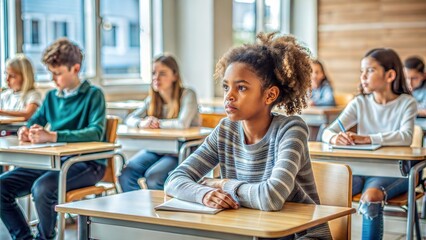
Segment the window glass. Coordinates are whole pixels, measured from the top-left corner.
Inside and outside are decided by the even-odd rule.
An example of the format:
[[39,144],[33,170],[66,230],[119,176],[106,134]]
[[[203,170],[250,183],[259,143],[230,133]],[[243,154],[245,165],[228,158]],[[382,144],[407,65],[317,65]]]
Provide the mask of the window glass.
[[101,16],[103,20],[102,33],[102,40],[101,63],[104,78],[112,78],[119,77],[121,80],[123,77],[130,78],[140,78],[140,66],[139,33],[139,1],[135,0],[103,0],[100,2],[101,6]]
[[233,0],[233,40],[235,45],[240,45],[246,43],[254,42],[256,34],[256,5],[255,0]]
[[[66,37],[75,42],[85,51],[84,33],[85,29],[84,18],[83,0],[21,0],[21,11],[23,22],[23,53],[32,61],[36,74],[36,81],[49,81],[51,78],[46,68],[41,61],[43,50],[59,37]],[[85,67],[85,62],[83,62],[82,72],[84,75]]]

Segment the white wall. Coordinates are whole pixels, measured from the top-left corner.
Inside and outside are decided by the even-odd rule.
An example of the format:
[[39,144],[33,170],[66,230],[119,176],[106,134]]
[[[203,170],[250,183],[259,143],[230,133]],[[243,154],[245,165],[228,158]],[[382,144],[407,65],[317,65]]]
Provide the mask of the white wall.
[[291,33],[306,44],[311,50],[313,55],[317,57],[318,41],[318,33],[317,29],[318,23],[318,19],[317,0],[293,0],[291,3]]
[[[233,39],[232,16],[232,0],[214,0],[214,53],[213,72],[217,62],[233,45]],[[223,92],[221,83],[214,81],[213,84],[215,89],[214,94],[217,97],[223,97]]]
[[176,37],[175,35],[176,50],[175,54],[178,58],[180,64],[183,80],[186,85],[194,89],[197,93],[199,98],[205,98],[212,97],[214,92],[213,85],[213,64],[214,59],[213,46],[214,37],[213,24],[213,0],[193,1],[195,0],[175,0],[176,10]]

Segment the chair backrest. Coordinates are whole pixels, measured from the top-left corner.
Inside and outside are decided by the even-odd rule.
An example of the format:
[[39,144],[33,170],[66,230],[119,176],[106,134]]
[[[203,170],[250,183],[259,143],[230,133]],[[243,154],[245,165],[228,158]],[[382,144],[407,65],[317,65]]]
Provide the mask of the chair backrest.
[[226,114],[222,113],[202,113],[200,114],[201,122],[201,126],[204,127],[215,128],[219,123],[222,118],[226,117]]
[[422,128],[418,125],[416,125],[414,126],[413,137],[411,147],[422,147],[423,145],[423,132]]
[[[112,143],[116,143],[115,142],[117,138],[117,130],[119,121],[119,117],[111,115],[107,115],[106,120],[106,129],[105,134],[106,138],[106,142]],[[103,179],[100,181],[104,182],[107,182],[116,183],[115,170],[115,163],[114,158],[110,158],[108,159],[107,160],[107,168],[105,169],[105,173]]]
[[[312,162],[312,167],[316,185],[321,204],[326,205],[346,207],[352,207],[352,172],[349,166],[342,164],[322,162]],[[337,240],[342,239],[351,239],[351,215],[330,221],[329,224],[333,239]]]
[[345,106],[352,100],[354,96],[352,94],[344,93],[335,93],[334,96],[335,102],[337,106]]

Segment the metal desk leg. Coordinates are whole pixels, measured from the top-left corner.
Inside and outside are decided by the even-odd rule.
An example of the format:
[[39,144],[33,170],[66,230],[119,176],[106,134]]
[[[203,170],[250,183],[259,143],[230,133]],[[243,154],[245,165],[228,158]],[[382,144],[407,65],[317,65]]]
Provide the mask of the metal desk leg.
[[188,156],[187,151],[189,151],[190,147],[197,146],[201,145],[204,141],[204,139],[199,139],[201,140],[196,140],[184,142],[180,148],[179,151],[179,155],[178,162],[179,164],[183,162]]
[[419,214],[415,212],[415,208],[414,206],[415,202],[415,197],[416,179],[418,175],[418,172],[423,169],[426,165],[426,161],[422,161],[414,166],[410,169],[409,178],[409,188],[408,205],[407,226],[407,234],[406,239],[408,240],[412,240],[413,238],[413,230],[414,218],[415,214]]
[[89,220],[87,216],[83,216],[79,215],[78,218],[78,239],[81,240],[87,240],[89,236]]
[[[67,173],[69,169],[74,163],[86,161],[90,161],[100,159],[104,159],[116,156],[116,152],[112,151],[96,153],[84,155],[72,157],[63,163],[59,175],[58,198],[58,204],[62,204],[65,203],[66,197],[66,179]],[[65,213],[58,213],[58,240],[64,240],[65,220]]]

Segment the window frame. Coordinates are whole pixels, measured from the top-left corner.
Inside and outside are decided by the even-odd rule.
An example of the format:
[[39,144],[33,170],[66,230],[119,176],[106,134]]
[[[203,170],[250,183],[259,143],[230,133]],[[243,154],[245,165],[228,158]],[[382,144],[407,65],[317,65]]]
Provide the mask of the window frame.
[[[6,10],[5,12],[7,2],[5,1],[0,1],[0,39],[2,39],[2,41],[0,41],[0,69],[5,72],[5,61],[7,57],[7,47],[8,39],[6,33],[7,19]],[[5,78],[1,77],[0,80],[0,88],[3,88],[6,84]],[[4,75],[2,71],[1,73],[0,73],[2,77]]]

